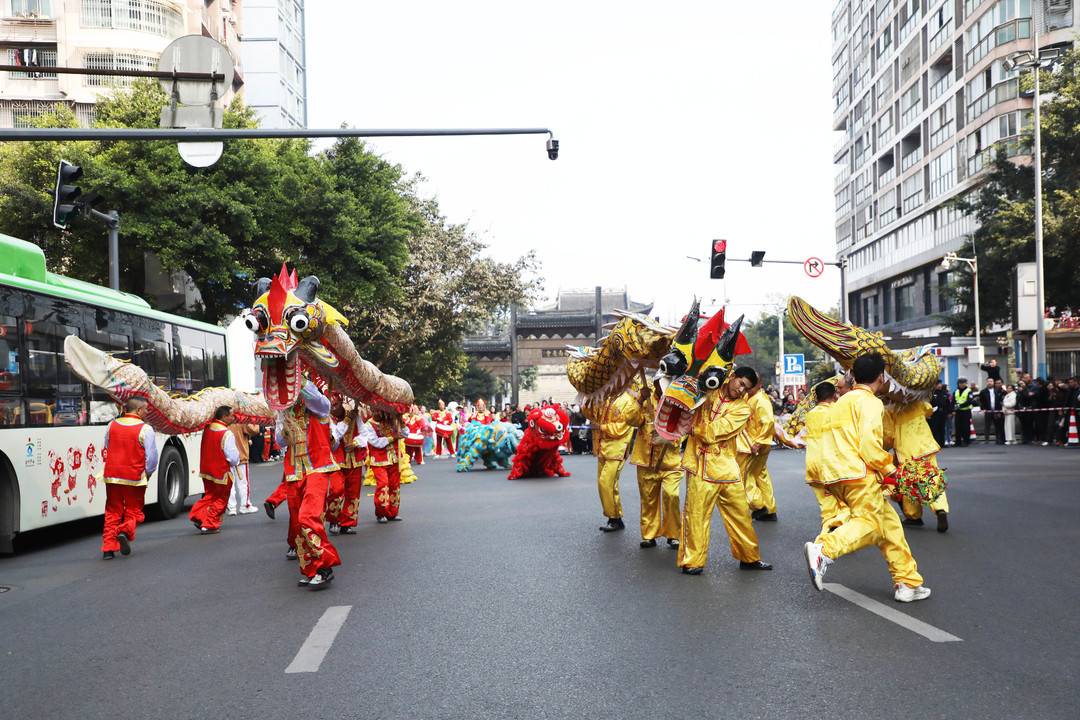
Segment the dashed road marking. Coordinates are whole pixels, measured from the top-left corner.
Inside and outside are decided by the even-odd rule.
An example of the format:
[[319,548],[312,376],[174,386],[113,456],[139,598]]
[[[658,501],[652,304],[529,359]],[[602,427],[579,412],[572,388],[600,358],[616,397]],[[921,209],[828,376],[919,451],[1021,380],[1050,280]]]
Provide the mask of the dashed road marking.
[[934,642],[962,642],[961,638],[915,618],[839,584],[833,583],[824,583],[824,589],[857,605],[883,618],[899,625]]
[[330,606],[322,615],[290,664],[285,670],[285,674],[317,672],[353,606],[349,606]]

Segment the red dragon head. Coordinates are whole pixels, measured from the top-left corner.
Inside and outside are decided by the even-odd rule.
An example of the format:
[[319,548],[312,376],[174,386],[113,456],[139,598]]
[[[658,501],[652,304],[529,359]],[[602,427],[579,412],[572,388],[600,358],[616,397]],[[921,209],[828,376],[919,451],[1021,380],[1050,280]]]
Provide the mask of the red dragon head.
[[569,417],[566,411],[560,407],[545,405],[531,411],[527,418],[529,427],[538,435],[542,447],[552,448],[557,447],[564,442],[569,431]]

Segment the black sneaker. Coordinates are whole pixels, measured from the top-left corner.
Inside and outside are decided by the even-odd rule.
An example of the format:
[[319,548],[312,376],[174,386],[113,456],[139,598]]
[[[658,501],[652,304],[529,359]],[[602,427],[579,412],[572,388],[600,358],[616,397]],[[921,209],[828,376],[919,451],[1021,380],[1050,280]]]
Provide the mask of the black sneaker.
[[301,576],[301,579],[297,583],[297,587],[307,587],[310,583],[312,579],[306,576]]
[[263,505],[266,515],[271,519],[275,519],[275,508],[273,504],[268,501],[264,501]]
[[752,510],[751,514],[751,518],[755,520],[759,520],[762,515],[766,514],[766,509],[763,507]]
[[110,560],[114,559],[115,555],[114,551],[104,551],[103,554],[103,560]]
[[920,518],[903,518],[902,524],[906,526],[916,527],[920,527],[924,526],[924,521]]
[[339,531],[341,535],[353,535],[357,534],[356,528],[352,527],[348,527],[342,526]]
[[936,511],[937,523],[937,532],[942,533],[947,532],[949,525],[947,512],[943,510]]
[[679,547],[680,543],[679,539],[675,538],[667,538],[667,544],[669,548],[677,549]]
[[704,572],[702,567],[683,567],[681,570],[683,574],[692,575],[700,575]]
[[617,518],[609,518],[606,525],[600,527],[599,529],[604,532],[611,532],[624,530],[625,526],[621,517]]
[[776,512],[770,513],[762,511],[761,514],[757,515],[754,519],[758,521],[767,522],[777,522],[777,516]]
[[329,525],[328,532],[332,535],[336,535],[340,534],[340,526],[333,523]]
[[130,541],[124,532],[117,535],[117,540],[120,545],[120,553],[124,556],[130,555],[131,551]]
[[388,522],[388,519],[385,517],[380,517],[382,516],[378,517],[377,518],[377,522],[381,524],[384,524]]
[[391,522],[398,522],[403,521],[403,518],[400,516],[394,516],[387,519]]
[[640,542],[640,548],[652,548],[657,546],[657,543],[655,539],[645,539]]
[[333,572],[331,568],[325,568],[319,570],[310,580],[307,584],[308,588],[314,591],[318,590],[322,590],[329,586],[334,577]]
[[753,562],[744,562],[740,561],[740,570],[758,571],[756,570],[765,571],[769,571],[773,569],[771,565],[760,560]]
[[285,557],[289,561],[296,561],[298,557],[296,549],[294,547],[290,547],[287,552]]

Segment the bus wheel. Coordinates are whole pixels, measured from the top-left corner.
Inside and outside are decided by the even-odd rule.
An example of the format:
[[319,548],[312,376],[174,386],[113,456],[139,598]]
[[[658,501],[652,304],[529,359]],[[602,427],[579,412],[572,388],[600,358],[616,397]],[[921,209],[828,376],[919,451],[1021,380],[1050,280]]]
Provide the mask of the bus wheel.
[[177,516],[182,511],[187,494],[186,483],[186,472],[182,457],[176,448],[166,445],[162,450],[160,455],[157,474],[158,492],[158,502],[154,514],[161,519],[169,519]]

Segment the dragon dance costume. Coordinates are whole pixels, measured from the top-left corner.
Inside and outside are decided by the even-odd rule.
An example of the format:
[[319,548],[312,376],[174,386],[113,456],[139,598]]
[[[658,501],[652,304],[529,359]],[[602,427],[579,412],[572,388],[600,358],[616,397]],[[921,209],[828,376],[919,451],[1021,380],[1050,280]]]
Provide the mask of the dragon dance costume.
[[805,443],[806,451],[805,466],[806,483],[811,489],[818,503],[820,511],[822,532],[827,532],[837,527],[849,517],[849,510],[840,503],[836,497],[826,491],[821,479],[821,473],[824,434],[828,430],[830,419],[829,414],[832,403],[819,403],[805,415]]
[[629,423],[639,410],[634,390],[632,389],[597,407],[592,405],[586,414],[593,423],[594,452],[597,459],[597,485],[603,513],[608,520],[607,525],[600,528],[605,531],[622,529],[622,507],[619,492],[619,477],[628,455],[635,426]]
[[750,417],[736,441],[737,460],[747,496],[748,504],[756,519],[775,520],[777,510],[772,483],[767,464],[772,445],[775,421],[772,405],[768,395],[759,387],[748,395],[747,402],[751,412]]
[[653,546],[657,537],[666,537],[670,546],[678,544],[681,533],[680,488],[682,479],[681,452],[678,446],[664,440],[655,430],[656,398],[650,390],[643,388],[640,392],[635,414],[630,420],[631,424],[638,428],[629,460],[636,468],[641,507],[640,516],[640,527],[643,547]]
[[[380,419],[372,418],[367,424],[368,459],[369,471],[375,478],[374,508],[377,520],[384,522],[397,519],[400,503],[400,486],[401,482],[398,432],[393,423],[384,418]],[[407,455],[404,460],[407,464]]]
[[[320,283],[314,275],[300,279],[283,266],[277,277],[258,280],[258,300],[242,314],[245,325],[256,335],[255,353],[263,362],[263,393],[249,393],[227,388],[207,388],[187,397],[173,397],[156,386],[139,366],[119,360],[70,335],[64,342],[65,359],[79,378],[103,390],[119,403],[136,396],[148,402],[143,419],[157,431],[167,434],[198,432],[209,424],[217,407],[229,406],[239,422],[287,426],[292,446],[286,470],[295,478],[288,489],[298,496],[297,481],[305,484],[300,514],[305,516],[298,532],[307,555],[302,567],[303,579],[313,590],[325,587],[332,574],[329,567],[336,563],[336,553],[329,557],[319,531],[326,500],[325,483],[318,498],[323,466],[335,466],[331,453],[326,406],[315,413],[306,408],[310,398],[302,396],[305,372],[325,384],[328,390],[383,412],[400,413],[407,411],[413,400],[412,390],[405,380],[385,374],[360,356],[345,330],[347,322],[336,309],[316,297]],[[305,474],[313,481],[308,488]]]
[[[934,438],[927,420],[933,413],[933,409],[928,402],[923,401],[897,405],[886,405],[884,419],[884,441],[886,447],[891,447],[896,453],[898,461],[902,463],[923,460],[940,473],[937,461],[937,454],[941,448]],[[900,497],[903,513],[908,520],[922,524],[923,502],[904,492]],[[945,491],[942,489],[935,499],[929,502],[930,509],[937,514],[939,532],[947,531],[949,506]]]

